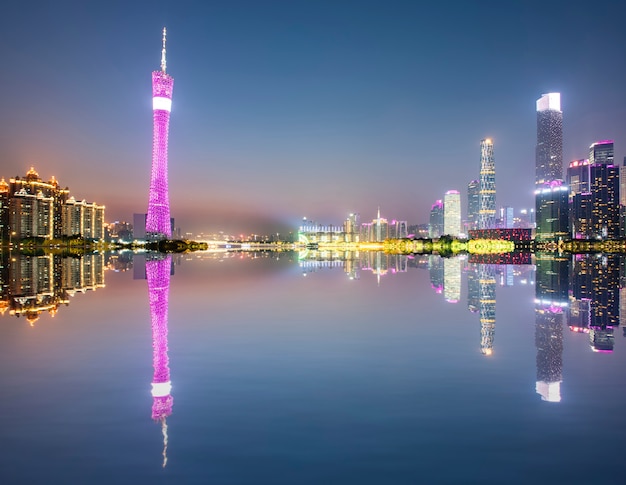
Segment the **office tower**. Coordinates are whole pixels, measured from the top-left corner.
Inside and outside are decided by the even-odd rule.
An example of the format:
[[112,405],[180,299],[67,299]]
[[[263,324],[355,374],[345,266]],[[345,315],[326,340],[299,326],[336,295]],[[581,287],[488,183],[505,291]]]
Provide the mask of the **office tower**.
[[389,238],[394,239],[400,239],[408,237],[408,226],[406,221],[392,220],[388,227]]
[[570,192],[570,198],[577,194],[586,193],[590,192],[590,160],[583,159],[570,162],[567,171],[566,179]]
[[153,112],[153,145],[151,177],[148,210],[146,222],[146,228],[147,236],[152,239],[161,239],[170,238],[172,232],[171,228],[168,187],[168,140],[169,122],[172,100],[173,85],[174,81],[172,77],[166,73],[166,28],[163,29],[162,46],[161,70],[152,72]]
[[380,212],[380,208],[378,208],[377,213],[377,218],[372,221],[372,237],[371,241],[377,242],[381,242],[388,238],[389,225],[387,219],[381,217]]
[[514,208],[509,206],[505,206],[500,208],[500,228],[507,229],[514,228]]
[[429,237],[433,239],[438,238],[443,235],[444,225],[444,208],[442,200],[437,200],[432,206],[430,211],[429,232]]
[[624,157],[624,163],[619,168],[619,204],[626,207],[626,157]]
[[467,206],[467,226],[466,230],[467,234],[470,230],[478,229],[479,203],[479,180],[473,180],[468,184],[467,191],[467,195],[468,199]]
[[171,255],[146,261],[146,271],[149,295],[153,348],[153,366],[154,370],[151,393],[153,398],[152,413],[152,419],[161,423],[163,438],[163,468],[167,462],[167,447],[168,439],[166,418],[172,414],[173,398],[171,394],[171,385],[168,352],[168,304],[170,276],[172,264]]
[[357,213],[350,213],[344,222],[345,242],[359,242],[359,227],[360,229],[359,214]]
[[597,239],[618,239],[620,235],[619,184],[619,168],[613,165],[603,164],[594,164],[590,166],[590,189],[592,205],[591,234],[592,238]]
[[541,185],[563,178],[562,157],[562,114],[560,102],[560,93],[546,93],[536,102],[537,118],[536,174],[535,185]]
[[456,237],[461,233],[461,209],[460,192],[456,190],[448,190],[444,197],[444,228],[443,232],[444,234]]
[[479,310],[480,330],[481,340],[480,338],[481,353],[488,356],[492,354],[495,331],[496,315],[496,289],[495,266],[486,264],[478,264],[479,296]]
[[590,164],[604,164],[613,165],[614,159],[614,144],[613,140],[604,140],[593,143],[589,148],[589,160]]
[[495,227],[496,204],[495,201],[496,192],[495,181],[495,163],[493,149],[493,144],[491,139],[482,139],[480,145],[480,166],[479,189],[479,208],[478,229],[491,229]]
[[567,186],[561,185],[559,181],[555,181],[551,184],[535,189],[536,209],[536,238],[546,240],[568,239],[570,234],[570,226],[568,196],[568,190]]
[[573,196],[571,204],[571,230],[573,239],[590,239],[592,236],[592,214],[593,205],[591,193],[578,193]]

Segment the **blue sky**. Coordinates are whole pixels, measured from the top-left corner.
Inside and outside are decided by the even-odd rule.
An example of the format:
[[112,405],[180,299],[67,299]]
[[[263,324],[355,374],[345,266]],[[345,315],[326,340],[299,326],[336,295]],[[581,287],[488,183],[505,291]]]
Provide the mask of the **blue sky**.
[[107,220],[132,219],[132,212],[146,212],[149,181],[152,131],[150,72],[159,68],[161,27],[168,28],[168,71],[175,79],[170,131],[170,199],[172,214],[184,231],[219,230],[270,232],[296,226],[303,216],[325,223],[340,223],[349,212],[358,211],[364,221],[373,218],[379,205],[384,217],[426,223],[431,204],[451,188],[464,192],[468,182],[478,177],[480,139],[493,137],[496,163],[497,205],[532,207],[536,134],[535,100],[544,92],[561,91],[564,116],[564,160],[586,158],[589,144],[600,139],[615,139],[616,161],[626,156],[626,31],[624,2],[343,1],[255,1],[147,2],[12,2],[3,8],[0,33],[0,127],[0,159],[4,178],[23,175],[32,164],[45,180],[54,175],[73,195],[107,205]]

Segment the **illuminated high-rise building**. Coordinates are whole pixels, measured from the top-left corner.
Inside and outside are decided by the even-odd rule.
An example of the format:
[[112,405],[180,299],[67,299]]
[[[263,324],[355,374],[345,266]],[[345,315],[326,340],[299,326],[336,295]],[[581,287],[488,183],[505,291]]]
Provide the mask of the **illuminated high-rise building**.
[[468,184],[467,191],[467,227],[466,232],[469,232],[469,230],[473,230],[478,228],[479,203],[479,180],[473,180]]
[[480,166],[479,189],[479,206],[478,229],[491,229],[495,227],[496,205],[495,164],[493,148],[493,144],[491,139],[482,139],[480,145]]
[[617,239],[620,235],[619,178],[619,168],[613,165],[596,163],[590,166],[590,190],[592,206],[591,233],[593,239]]
[[448,190],[444,197],[444,227],[443,234],[458,237],[462,231],[461,226],[461,207],[460,192],[456,190]]
[[590,160],[581,159],[570,162],[567,171],[567,182],[570,192],[570,198],[577,194],[586,193],[590,192]]
[[562,124],[563,117],[561,109],[560,97],[560,93],[546,93],[536,102],[537,118],[536,174],[535,185],[541,185],[563,178],[563,158],[562,153],[563,147]]
[[567,186],[562,185],[560,180],[555,180],[551,184],[547,184],[535,190],[536,206],[536,238],[546,240],[568,239],[570,235],[570,219],[569,214],[568,191]]
[[593,143],[589,148],[589,160],[590,164],[604,164],[613,165],[614,159],[614,140],[604,140]]
[[431,207],[429,223],[429,237],[435,239],[433,238],[438,238],[443,235],[444,225],[444,208],[442,200],[437,200]]
[[172,77],[166,73],[166,30],[164,27],[162,41],[161,70],[152,72],[153,112],[153,141],[152,164],[148,211],[146,221],[146,228],[147,236],[152,239],[159,239],[170,238],[172,233],[170,214],[168,186],[168,139],[169,123],[172,101],[173,85],[174,81]]
[[167,462],[167,449],[168,439],[166,418],[172,414],[173,398],[171,394],[171,385],[168,352],[168,304],[170,276],[172,263],[170,254],[165,257],[146,261],[146,271],[149,295],[153,348],[153,366],[154,370],[151,393],[153,397],[152,414],[152,419],[161,423],[163,438],[163,468]]

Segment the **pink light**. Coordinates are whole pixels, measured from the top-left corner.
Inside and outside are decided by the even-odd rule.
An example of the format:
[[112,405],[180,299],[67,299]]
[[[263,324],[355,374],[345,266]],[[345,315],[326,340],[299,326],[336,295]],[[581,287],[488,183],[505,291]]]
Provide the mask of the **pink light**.
[[[152,418],[156,421],[160,421],[172,414],[173,398],[169,392],[170,386],[170,375],[168,353],[168,303],[171,262],[171,256],[169,255],[162,259],[146,261],[146,270],[149,294],[153,347],[153,395]],[[154,389],[166,391],[155,393]]]
[[153,142],[151,178],[148,209],[146,221],[146,232],[151,236],[159,239],[166,238],[171,238],[171,230],[168,183],[168,139],[170,111],[174,79],[165,72],[165,44],[164,42],[162,58],[162,70],[152,72],[153,112]]

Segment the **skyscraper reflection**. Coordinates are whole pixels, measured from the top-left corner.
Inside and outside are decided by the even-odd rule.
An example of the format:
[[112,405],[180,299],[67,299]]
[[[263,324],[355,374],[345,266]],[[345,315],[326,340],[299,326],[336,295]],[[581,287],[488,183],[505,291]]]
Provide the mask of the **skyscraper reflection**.
[[496,289],[495,266],[486,264],[479,264],[477,267],[479,286],[479,301],[480,341],[481,353],[488,356],[493,353],[493,345],[495,333],[496,313]]
[[555,254],[538,254],[535,259],[536,263],[535,333],[535,343],[537,352],[536,361],[537,376],[536,381],[536,392],[541,395],[542,400],[550,402],[561,402],[560,385],[563,379],[562,371],[563,365],[562,357],[563,351],[563,318],[564,310],[568,305],[568,287],[569,257]]
[[153,365],[154,371],[152,385],[153,404],[152,409],[152,419],[161,423],[163,438],[163,468],[167,463],[168,432],[166,418],[172,414],[173,398],[171,394],[171,385],[168,352],[168,304],[170,275],[172,264],[171,255],[163,256],[159,255],[149,258],[146,262],[146,271],[149,295],[153,346]]

